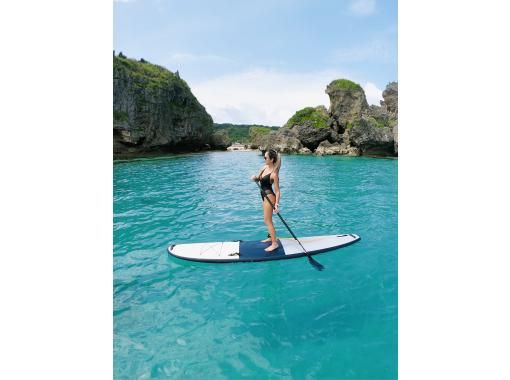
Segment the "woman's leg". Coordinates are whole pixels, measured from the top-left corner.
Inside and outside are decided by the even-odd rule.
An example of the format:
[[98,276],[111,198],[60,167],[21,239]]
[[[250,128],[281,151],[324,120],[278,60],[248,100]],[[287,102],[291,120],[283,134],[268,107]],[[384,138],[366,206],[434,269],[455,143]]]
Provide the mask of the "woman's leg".
[[[271,245],[264,250],[269,252],[275,250],[278,246],[276,238],[276,233],[272,219],[273,208],[266,198],[263,205],[264,209],[264,221],[268,229],[271,239]],[[274,204],[276,200],[274,195],[267,195],[273,204]]]
[[[266,223],[266,213],[265,209],[267,201],[266,202],[265,197],[262,197],[262,207],[264,215],[264,223]],[[267,239],[261,240],[262,243],[270,243],[271,241],[271,236],[268,232]]]

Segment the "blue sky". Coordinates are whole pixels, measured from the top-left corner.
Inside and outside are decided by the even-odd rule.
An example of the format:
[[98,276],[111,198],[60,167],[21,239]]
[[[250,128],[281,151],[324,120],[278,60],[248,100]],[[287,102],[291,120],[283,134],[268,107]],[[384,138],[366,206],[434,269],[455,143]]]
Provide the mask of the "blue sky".
[[368,0],[320,1],[302,0],[204,1],[142,0],[115,0],[114,5],[114,49],[132,58],[142,58],[165,67],[172,71],[177,70],[216,122],[251,123],[282,125],[298,110],[306,106],[329,105],[329,99],[323,90],[333,79],[346,78],[359,83],[365,90],[369,103],[378,104],[385,86],[392,81],[397,81],[397,1]]

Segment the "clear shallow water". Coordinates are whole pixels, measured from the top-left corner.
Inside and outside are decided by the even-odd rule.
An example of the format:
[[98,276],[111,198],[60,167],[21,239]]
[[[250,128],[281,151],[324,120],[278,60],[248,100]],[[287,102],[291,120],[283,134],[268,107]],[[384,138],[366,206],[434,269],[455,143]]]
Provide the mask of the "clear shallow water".
[[[397,160],[342,157],[284,156],[281,173],[281,214],[298,237],[342,233],[355,233],[361,236],[361,241],[349,247],[315,256],[326,268],[322,273],[313,269],[306,258],[262,263],[210,264],[181,261],[168,255],[166,249],[171,243],[261,239],[266,235],[258,187],[248,179],[263,165],[262,155],[250,152],[212,152],[155,159],[114,163],[114,347],[114,374],[117,379],[187,378],[233,379],[242,378],[301,379],[396,379],[397,370]],[[274,222],[279,237],[291,236],[276,216]]]

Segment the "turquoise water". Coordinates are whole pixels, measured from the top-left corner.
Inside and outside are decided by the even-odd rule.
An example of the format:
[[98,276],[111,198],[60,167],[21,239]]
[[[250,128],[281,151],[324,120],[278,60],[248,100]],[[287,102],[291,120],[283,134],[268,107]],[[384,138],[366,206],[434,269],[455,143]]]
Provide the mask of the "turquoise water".
[[[351,246],[314,256],[326,268],[322,273],[313,269],[306,258],[257,263],[210,264],[182,261],[169,256],[166,249],[170,243],[217,241],[266,238],[258,187],[248,179],[263,165],[262,156],[253,152],[211,152],[154,159],[114,163],[114,316],[114,374],[116,379],[236,379],[240,378],[271,379],[396,379],[397,370],[397,160],[334,156],[321,157],[292,155],[284,156],[281,172],[281,214],[298,237],[343,233],[358,233],[363,240]],[[276,216],[274,222],[279,237],[291,236]]]

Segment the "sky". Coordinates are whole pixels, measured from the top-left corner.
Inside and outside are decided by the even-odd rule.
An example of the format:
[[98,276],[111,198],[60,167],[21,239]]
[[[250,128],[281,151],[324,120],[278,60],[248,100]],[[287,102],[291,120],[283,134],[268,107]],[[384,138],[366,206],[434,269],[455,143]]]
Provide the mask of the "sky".
[[386,84],[397,80],[397,0],[251,0],[200,0],[114,0],[113,24],[114,50],[134,59],[142,58],[178,73],[187,82],[195,96],[217,123],[256,124],[281,126],[297,111],[305,107],[323,105],[329,108],[329,98],[325,92],[326,86],[333,80],[343,78],[359,83],[363,87],[369,104],[379,105]]

